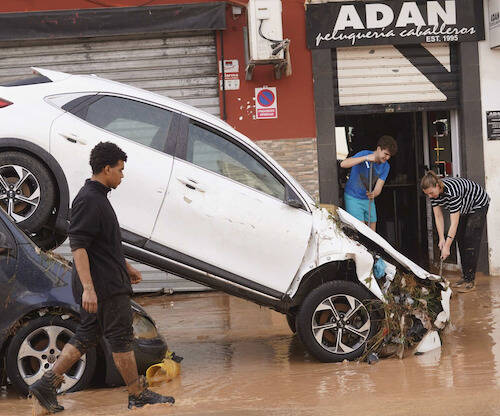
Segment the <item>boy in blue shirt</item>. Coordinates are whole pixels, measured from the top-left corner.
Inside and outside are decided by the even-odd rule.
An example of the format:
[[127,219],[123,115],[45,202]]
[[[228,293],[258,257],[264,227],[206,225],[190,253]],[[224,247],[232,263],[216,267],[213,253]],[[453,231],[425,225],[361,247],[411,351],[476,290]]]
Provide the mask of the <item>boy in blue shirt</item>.
[[[346,209],[353,216],[369,225],[372,230],[376,231],[376,224],[377,218],[374,200],[381,192],[390,169],[388,160],[397,153],[397,142],[390,136],[384,135],[377,141],[377,147],[375,151],[364,150],[357,153],[354,156],[347,158],[341,162],[340,166],[347,169],[352,168],[345,190],[344,197]],[[370,167],[372,170],[372,186],[370,186]]]

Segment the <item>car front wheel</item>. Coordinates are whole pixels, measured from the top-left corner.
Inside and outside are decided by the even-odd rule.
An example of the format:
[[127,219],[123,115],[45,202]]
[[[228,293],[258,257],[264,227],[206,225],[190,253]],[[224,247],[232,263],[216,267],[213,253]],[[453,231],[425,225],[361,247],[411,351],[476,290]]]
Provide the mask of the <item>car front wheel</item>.
[[346,360],[352,360],[362,355],[365,350],[367,342],[376,332],[378,325],[378,317],[373,298],[366,289],[358,284],[347,281],[330,281],[316,288],[305,298],[300,308],[296,322],[297,332],[301,341],[312,355],[322,362],[336,362]]
[[[71,318],[63,319],[57,315],[47,315],[26,322],[14,335],[8,347],[6,368],[8,376],[14,388],[22,394],[26,395],[31,384],[40,379],[44,372],[51,369],[67,343],[76,330],[77,322]],[[76,362],[64,376],[64,382],[58,392],[69,392],[83,389],[88,386],[94,374],[96,363],[96,350],[92,348]]]

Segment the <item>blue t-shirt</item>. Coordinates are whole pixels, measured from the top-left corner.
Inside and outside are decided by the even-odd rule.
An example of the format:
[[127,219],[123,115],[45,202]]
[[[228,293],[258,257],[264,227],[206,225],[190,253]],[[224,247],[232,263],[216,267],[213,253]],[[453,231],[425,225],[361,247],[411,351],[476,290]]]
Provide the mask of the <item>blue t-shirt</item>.
[[[366,193],[369,189],[370,163],[373,163],[372,182],[372,191],[378,179],[385,181],[388,175],[390,168],[389,162],[379,163],[365,161],[352,167],[348,181],[345,188],[345,192],[351,196],[360,199],[368,199]],[[359,157],[368,155],[374,153],[373,151],[365,150],[356,153],[353,157]]]

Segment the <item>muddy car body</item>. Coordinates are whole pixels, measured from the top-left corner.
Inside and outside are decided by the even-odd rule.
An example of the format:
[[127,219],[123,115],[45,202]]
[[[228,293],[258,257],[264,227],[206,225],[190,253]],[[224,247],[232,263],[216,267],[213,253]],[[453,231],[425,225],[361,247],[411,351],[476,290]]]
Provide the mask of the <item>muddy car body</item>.
[[[366,306],[374,299],[385,303],[386,297],[372,274],[376,256],[384,259],[390,276],[398,271],[411,274],[421,281],[439,279],[400,254],[378,235],[340,209],[331,214],[319,207],[301,186],[277,163],[250,140],[223,121],[200,110],[160,95],[94,76],[74,75],[36,68],[37,78],[0,87],[0,186],[0,201],[22,228],[38,235],[42,245],[57,243],[67,221],[69,204],[89,174],[88,157],[93,146],[101,141],[115,141],[128,155],[124,182],[109,195],[121,226],[125,252],[128,257],[160,269],[272,308],[285,314],[307,348],[322,361],[336,361],[359,357],[377,330],[374,313]],[[449,309],[444,305],[440,319],[447,319]],[[30,114],[32,123],[25,123],[25,114]],[[426,322],[427,330],[435,334],[433,326]]]
[[[2,295],[2,302],[0,306],[0,347],[3,369],[18,392],[26,394],[29,386],[42,375],[44,370],[50,369],[65,344],[74,332],[78,321],[79,309],[73,298],[71,284],[71,270],[68,264],[49,254],[42,251],[0,210],[0,291]],[[89,385],[98,370],[98,378],[110,385],[121,385],[123,382],[113,362],[110,347],[102,338],[98,347],[90,350],[74,365],[67,374],[61,391],[73,391],[82,389]],[[167,347],[164,339],[158,334],[154,322],[138,304],[132,302],[134,321],[134,348],[139,370],[143,375],[149,365],[159,362],[164,357]]]

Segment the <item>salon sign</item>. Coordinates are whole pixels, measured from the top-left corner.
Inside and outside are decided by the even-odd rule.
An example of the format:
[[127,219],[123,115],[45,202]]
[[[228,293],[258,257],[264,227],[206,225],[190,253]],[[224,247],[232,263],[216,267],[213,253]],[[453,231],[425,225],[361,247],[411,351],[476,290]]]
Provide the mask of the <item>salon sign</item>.
[[367,45],[429,43],[440,42],[459,42],[484,40],[484,22],[482,0],[408,1],[387,0],[385,1],[364,1],[332,2],[313,4],[309,3],[306,12],[307,42],[308,48],[330,48]]

